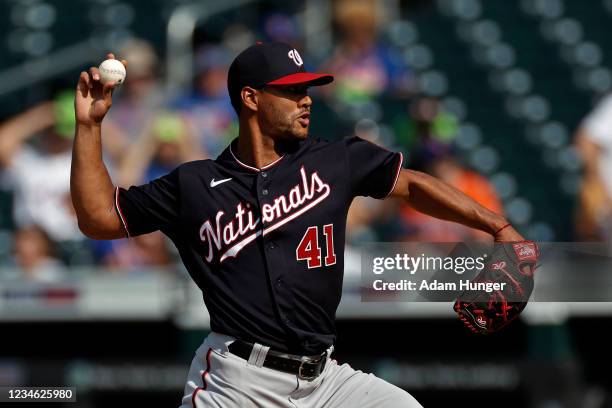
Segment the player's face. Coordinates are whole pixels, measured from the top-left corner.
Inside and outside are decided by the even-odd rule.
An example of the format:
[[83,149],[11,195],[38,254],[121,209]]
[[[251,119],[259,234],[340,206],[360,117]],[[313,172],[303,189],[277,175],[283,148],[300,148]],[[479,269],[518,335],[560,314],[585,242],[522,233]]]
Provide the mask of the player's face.
[[259,123],[261,128],[264,133],[281,140],[300,140],[304,139],[308,136],[308,132],[310,117],[310,109],[312,105],[312,101],[308,94],[308,87],[304,85],[292,85],[290,86],[266,86],[260,90],[260,100],[262,101],[258,113]]

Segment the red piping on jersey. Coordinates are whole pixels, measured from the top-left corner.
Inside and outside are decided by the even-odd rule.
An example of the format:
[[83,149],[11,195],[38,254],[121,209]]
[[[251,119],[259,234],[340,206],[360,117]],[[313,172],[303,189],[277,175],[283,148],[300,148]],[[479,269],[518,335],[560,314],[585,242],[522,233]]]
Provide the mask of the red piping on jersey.
[[210,366],[210,356],[213,348],[209,348],[207,353],[206,356],[206,365],[207,363],[206,369],[202,374],[201,378],[202,378],[203,383],[202,387],[197,387],[194,391],[192,395],[192,406],[195,408],[196,404],[195,400],[196,396],[199,391],[205,391],[207,388],[206,375],[209,374]]
[[240,161],[233,152],[231,144],[230,143],[229,149],[232,156],[237,163],[243,167],[253,171],[259,172],[259,171],[267,169],[271,167],[280,161],[284,156],[284,155],[280,157],[276,160],[264,166],[259,169],[255,167],[250,166]]
[[115,194],[115,208],[119,217],[123,227],[126,233],[128,238],[132,237],[131,236],[131,235],[128,228],[127,223],[124,216],[119,204],[119,187],[116,187]]
[[399,153],[400,155],[400,159],[396,173],[395,179],[391,189],[390,190],[384,198],[388,197],[393,191],[394,190],[398,180],[399,176],[401,172],[403,161],[403,155],[400,151]]

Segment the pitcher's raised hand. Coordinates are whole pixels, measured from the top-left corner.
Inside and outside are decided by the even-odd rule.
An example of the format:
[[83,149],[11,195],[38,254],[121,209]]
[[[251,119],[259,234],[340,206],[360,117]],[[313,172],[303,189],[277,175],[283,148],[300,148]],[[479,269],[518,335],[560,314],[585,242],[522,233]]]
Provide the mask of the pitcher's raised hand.
[[[75,111],[77,123],[83,125],[91,125],[100,124],[110,108],[112,104],[112,93],[115,83],[111,83],[103,84],[100,79],[100,74],[97,67],[90,67],[88,71],[81,72],[76,91],[75,102]],[[106,59],[115,59],[114,53],[108,53]],[[127,67],[127,61],[121,60],[122,64]]]

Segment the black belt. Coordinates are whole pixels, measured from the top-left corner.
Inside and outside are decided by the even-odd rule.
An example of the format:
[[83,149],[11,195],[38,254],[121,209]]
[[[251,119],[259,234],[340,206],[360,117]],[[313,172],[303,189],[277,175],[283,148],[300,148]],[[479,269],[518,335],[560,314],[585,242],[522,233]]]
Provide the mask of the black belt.
[[[299,378],[306,380],[312,380],[319,376],[323,370],[326,362],[327,356],[325,352],[320,355],[310,356],[303,356],[287,354],[271,350],[269,350],[263,363],[263,366],[281,371],[298,375]],[[237,340],[230,344],[228,348],[230,352],[248,361],[254,344],[240,340]]]

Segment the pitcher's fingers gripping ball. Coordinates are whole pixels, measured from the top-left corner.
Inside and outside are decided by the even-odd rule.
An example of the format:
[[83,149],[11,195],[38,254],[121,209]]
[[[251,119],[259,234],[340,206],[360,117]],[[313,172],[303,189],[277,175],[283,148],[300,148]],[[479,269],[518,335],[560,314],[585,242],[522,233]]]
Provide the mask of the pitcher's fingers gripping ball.
[[493,251],[483,270],[474,279],[471,283],[498,283],[499,290],[488,292],[481,290],[464,291],[455,302],[454,309],[467,327],[475,333],[486,334],[498,331],[517,318],[525,307],[533,290],[534,284],[533,276],[539,255],[539,249],[536,243],[531,241],[522,241],[518,242],[495,242]]

